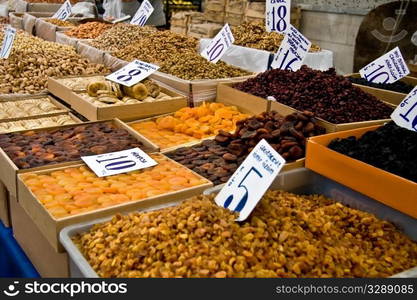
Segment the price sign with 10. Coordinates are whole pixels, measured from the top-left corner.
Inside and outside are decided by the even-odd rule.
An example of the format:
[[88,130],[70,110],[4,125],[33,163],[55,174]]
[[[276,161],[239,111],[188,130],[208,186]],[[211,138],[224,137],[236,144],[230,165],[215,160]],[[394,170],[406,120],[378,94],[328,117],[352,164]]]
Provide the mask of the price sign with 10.
[[64,21],[68,19],[72,12],[72,8],[71,4],[69,0],[67,0],[52,17],[53,18],[61,20],[65,20]]
[[16,29],[12,28],[11,26],[7,26],[4,31],[4,37],[1,50],[0,51],[0,58],[7,59],[9,56],[11,52],[13,45],[16,33]]
[[150,17],[154,10],[154,8],[148,0],[144,0],[132,19],[130,23],[131,24],[140,26],[144,26],[146,23],[149,17]]
[[285,33],[288,29],[290,24],[291,4],[291,0],[266,0],[266,9],[265,13],[266,21],[265,23],[267,32],[276,32]]
[[391,116],[392,120],[399,126],[417,132],[417,87],[415,87],[410,93],[397,107],[394,111]]
[[239,213],[238,221],[243,221],[248,217],[281,170],[285,163],[285,161],[265,140],[261,140],[233,175],[215,198],[215,202],[220,206]]
[[367,81],[375,83],[393,83],[408,75],[410,72],[406,63],[401,53],[400,49],[397,47],[392,50],[377,59],[363,68],[359,71],[362,78],[365,78]]
[[209,61],[213,63],[217,63],[226,52],[229,47],[233,44],[235,40],[228,24],[226,24],[214,38],[206,48],[202,51],[201,55]]
[[277,68],[283,70],[297,71],[301,67],[305,57],[311,47],[312,43],[305,37],[293,26],[289,24],[289,28],[281,45],[271,64],[272,69],[276,69]]
[[117,71],[105,77],[109,80],[123,85],[129,87],[143,80],[159,69],[159,66],[137,60],[133,61]]

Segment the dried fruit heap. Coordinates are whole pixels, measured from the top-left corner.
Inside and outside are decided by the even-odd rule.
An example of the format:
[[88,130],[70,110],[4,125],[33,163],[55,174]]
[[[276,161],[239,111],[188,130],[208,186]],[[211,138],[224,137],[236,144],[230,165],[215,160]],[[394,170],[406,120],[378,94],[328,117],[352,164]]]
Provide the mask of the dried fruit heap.
[[363,78],[349,77],[349,80],[353,83],[372,87],[382,89],[408,94],[411,92],[414,87],[414,86],[400,80],[394,83],[390,83],[385,84],[379,83],[374,83],[370,82]]
[[74,242],[100,277],[310,277],[387,277],[417,265],[417,245],[396,229],[392,224],[378,219],[373,215],[350,208],[321,196],[300,196],[285,192],[273,191],[266,194],[246,222],[239,223],[235,221],[236,215],[216,205],[212,197],[202,196],[196,197],[184,202],[178,206],[150,212],[136,213],[126,216],[115,216],[111,221],[93,226],[89,231],[74,238]]

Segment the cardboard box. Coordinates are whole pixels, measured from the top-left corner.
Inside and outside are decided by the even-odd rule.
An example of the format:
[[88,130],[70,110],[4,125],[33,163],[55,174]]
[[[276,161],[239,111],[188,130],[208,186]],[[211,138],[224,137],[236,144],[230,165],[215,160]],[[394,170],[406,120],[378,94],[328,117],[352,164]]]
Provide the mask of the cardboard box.
[[[58,252],[62,252],[63,248],[59,241],[59,234],[60,230],[67,226],[113,215],[117,213],[129,212],[154,206],[172,202],[181,199],[186,198],[200,194],[205,190],[213,185],[208,179],[206,183],[198,186],[147,198],[141,200],[129,202],[76,215],[57,219],[50,214],[39,201],[37,198],[24,183],[19,174],[18,184],[19,194],[19,202],[37,226],[53,248]],[[57,170],[61,170],[70,167],[75,167],[86,166],[79,162],[74,163],[70,166],[51,168],[49,170],[35,171],[32,173],[41,174],[47,174]],[[171,160],[162,154],[154,154],[165,158]],[[193,173],[200,178],[204,178],[195,173]],[[184,167],[175,162],[179,166]]]
[[[0,168],[0,179],[6,187],[9,192],[11,196],[16,197],[20,200],[17,193],[17,174],[31,172],[41,170],[47,170],[53,168],[57,168],[62,166],[66,166],[74,164],[74,162],[68,162],[57,164],[52,164],[34,168],[26,169],[19,169],[4,151],[4,150],[0,148],[0,164],[3,168]],[[145,147],[149,149],[148,153],[149,152],[155,152],[159,150],[157,146],[122,122],[118,119],[111,120],[117,127],[125,129],[134,137],[139,141],[143,143]],[[31,130],[36,132],[43,131],[50,131],[58,129],[74,127],[78,125],[70,125],[51,127]],[[89,122],[83,124],[99,123],[97,122]],[[30,130],[24,130],[19,132],[25,132]]]
[[215,1],[211,0],[213,1],[207,1],[207,2],[205,6],[205,12],[225,12],[226,2],[222,1]]
[[245,16],[247,17],[259,19],[265,19],[265,15],[266,3],[265,1],[263,2],[249,2],[246,7],[245,12]]
[[204,12],[205,20],[209,22],[222,24],[224,23],[225,13],[226,12],[209,11]]
[[241,25],[244,21],[244,14],[238,14],[227,12],[225,16],[224,23],[228,23],[231,26],[237,26]]
[[127,120],[150,117],[175,111],[183,107],[187,106],[187,100],[184,96],[177,93],[168,88],[161,87],[162,92],[172,97],[173,99],[146,103],[142,103],[121,105],[110,105],[106,107],[98,107],[64,85],[59,82],[59,79],[67,78],[90,77],[88,76],[72,76],[60,78],[48,77],[48,88],[50,92],[70,105],[72,109],[73,109],[91,121],[104,120],[114,118],[118,118],[123,120]]
[[338,138],[346,138],[350,136],[360,137],[365,133],[376,129],[381,126],[371,126],[373,127],[362,128],[315,137],[309,139],[307,146],[306,167],[318,173],[376,200],[413,217],[417,219],[417,183],[411,181],[378,168],[361,161],[354,159],[332,150],[327,147],[332,140]]
[[[373,95],[382,101],[390,103],[394,105],[399,105],[402,101],[407,95],[408,94],[396,92],[388,90],[381,89],[357,84],[352,84],[355,86],[359,87],[363,90]],[[404,82],[413,86],[417,86],[417,78],[407,76],[399,80]],[[347,77],[359,78],[361,77],[359,73],[355,73],[353,74],[349,74],[344,77]]]
[[0,182],[0,220],[3,224],[4,226],[9,227],[11,226],[10,216],[9,201],[9,196],[6,188],[2,182]]
[[223,26],[219,24],[215,23],[206,23],[204,24],[190,24],[188,32],[189,36],[192,36],[198,38],[212,38],[217,35],[220,30],[221,30]]
[[244,0],[228,0],[226,7],[226,12],[229,13],[235,14],[244,15],[246,8],[248,4],[248,1]]
[[186,35],[187,33],[187,27],[175,26],[171,25],[170,30],[171,31],[175,33]]
[[42,277],[59,278],[64,278],[69,277],[69,258],[67,252],[59,253],[54,250],[37,226],[15,198],[11,198],[11,216],[14,236],[17,241],[38,272]]

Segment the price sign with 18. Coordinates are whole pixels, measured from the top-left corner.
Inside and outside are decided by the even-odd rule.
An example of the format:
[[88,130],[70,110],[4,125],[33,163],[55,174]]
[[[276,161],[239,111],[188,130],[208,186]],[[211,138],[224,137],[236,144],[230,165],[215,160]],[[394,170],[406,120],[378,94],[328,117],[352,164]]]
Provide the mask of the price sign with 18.
[[201,55],[209,61],[213,63],[217,63],[226,52],[229,47],[233,44],[235,40],[231,31],[230,27],[227,23],[214,38],[206,48],[202,51]]
[[7,59],[9,56],[11,52],[13,45],[16,33],[16,29],[15,29],[10,26],[6,26],[4,32],[4,37],[2,45],[2,47],[0,50],[0,58]]
[[117,71],[105,77],[107,79],[117,83],[130,87],[146,78],[154,72],[159,69],[159,66],[137,60],[133,61]]
[[401,53],[400,49],[397,47],[385,54],[366,66],[359,71],[362,78],[365,78],[367,81],[375,83],[393,83],[408,75],[410,72],[406,63]]
[[276,32],[285,33],[288,29],[290,24],[291,4],[291,0],[266,0],[266,6],[265,15],[266,21],[265,23],[267,32]]
[[394,111],[391,116],[392,120],[399,126],[413,131],[417,131],[417,87],[415,87],[410,93],[397,107]]
[[272,62],[271,67],[274,69],[278,68],[284,70],[297,71],[301,67],[305,57],[307,54],[312,44],[309,40],[305,37],[293,26],[289,24],[289,28],[281,45],[279,49]]
[[72,8],[71,4],[69,0],[67,0],[52,17],[53,18],[66,21],[70,16],[72,12]]
[[150,17],[154,10],[154,8],[148,0],[144,0],[132,19],[130,23],[131,24],[140,26],[144,26],[146,23],[149,17]]
[[250,214],[276,177],[286,162],[265,140],[261,140],[233,175],[215,198],[215,202],[220,206],[239,213],[238,221],[244,221]]
[[94,172],[98,177],[112,176],[118,174],[125,173],[150,167],[157,165],[157,162],[155,161],[139,148],[135,148],[126,150],[110,153],[90,156],[80,157]]

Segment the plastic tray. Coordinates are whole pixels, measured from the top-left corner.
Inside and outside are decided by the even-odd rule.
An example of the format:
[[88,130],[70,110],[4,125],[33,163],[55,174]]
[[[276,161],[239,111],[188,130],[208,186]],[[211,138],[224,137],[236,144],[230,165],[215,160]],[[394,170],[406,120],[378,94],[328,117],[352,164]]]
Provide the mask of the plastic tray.
[[[356,192],[307,169],[302,168],[282,173],[279,175],[272,185],[270,189],[281,189],[299,194],[321,194],[340,202],[350,207],[369,212],[374,214],[381,219],[389,221],[393,223],[410,238],[417,241],[417,220]],[[111,218],[106,218],[86,223],[70,226],[63,229],[60,233],[60,240],[70,256],[70,271],[71,277],[88,277],[97,278],[98,276],[78,249],[71,239],[74,235],[87,231],[95,224],[105,222]],[[417,267],[398,274],[393,277],[417,277]],[[205,194],[214,193],[219,191],[222,187],[215,187],[206,191]],[[159,209],[168,206],[161,206],[159,207],[153,207],[151,210]],[[179,203],[171,203],[172,206]]]

